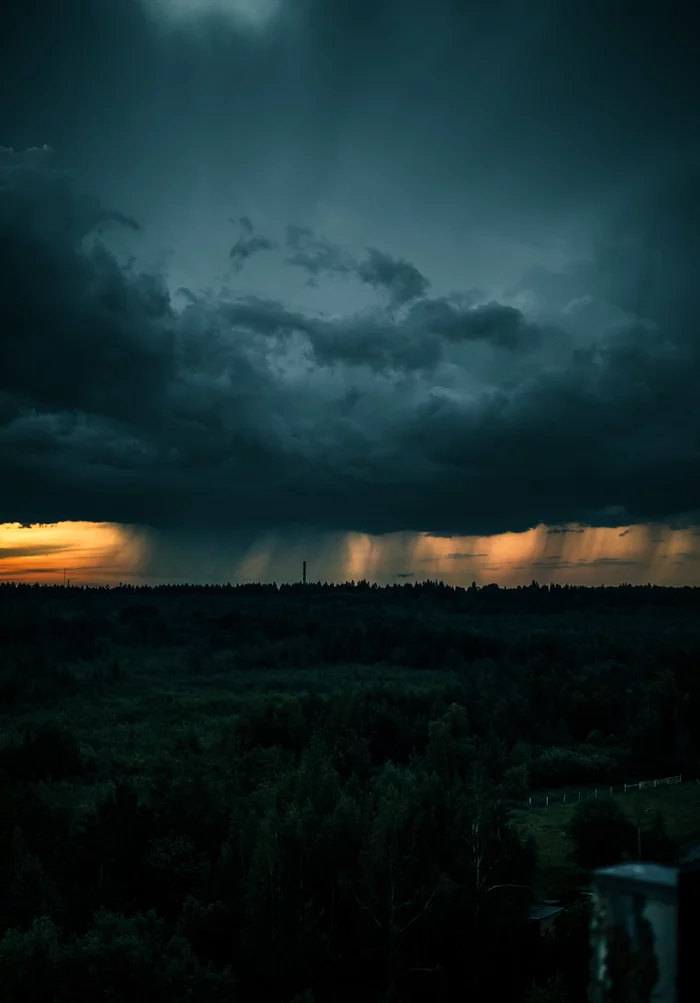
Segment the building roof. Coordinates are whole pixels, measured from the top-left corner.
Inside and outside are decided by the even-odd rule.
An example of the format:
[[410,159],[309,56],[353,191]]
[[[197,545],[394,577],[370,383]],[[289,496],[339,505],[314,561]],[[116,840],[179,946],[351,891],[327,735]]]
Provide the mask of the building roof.
[[564,906],[550,904],[546,903],[537,903],[531,906],[529,910],[529,919],[536,921],[540,921],[563,911]]

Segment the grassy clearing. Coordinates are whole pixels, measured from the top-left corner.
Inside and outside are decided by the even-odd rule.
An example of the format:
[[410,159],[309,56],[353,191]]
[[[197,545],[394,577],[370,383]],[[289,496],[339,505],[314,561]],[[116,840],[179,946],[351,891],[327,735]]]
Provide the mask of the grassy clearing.
[[700,840],[700,786],[695,781],[661,788],[630,792],[616,796],[617,800],[621,803],[630,817],[636,821],[639,815],[643,831],[644,825],[644,814],[648,811],[661,811],[664,816],[668,833],[679,845]]
[[[523,834],[534,837],[539,851],[539,871],[537,879],[536,893],[544,897],[555,895],[566,889],[586,881],[586,874],[576,867],[572,859],[573,845],[565,831],[574,807],[556,805],[546,809],[523,810],[517,813],[516,824]],[[643,840],[644,828],[653,811],[662,811],[668,834],[678,846],[700,840],[700,785],[691,782],[661,788],[632,791],[614,795],[630,818],[641,823]]]
[[586,876],[575,865],[572,858],[573,844],[566,832],[566,826],[571,814],[571,809],[560,806],[539,810],[519,811],[516,816],[517,827],[524,836],[534,837],[538,852],[539,863],[534,890],[536,896],[544,898],[550,897],[578,884],[585,882]]

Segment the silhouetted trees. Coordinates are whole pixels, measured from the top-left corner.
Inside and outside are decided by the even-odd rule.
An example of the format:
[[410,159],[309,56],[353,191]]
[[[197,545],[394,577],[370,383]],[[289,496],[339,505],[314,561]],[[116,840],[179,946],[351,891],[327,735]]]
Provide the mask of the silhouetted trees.
[[[451,1000],[462,997],[579,1003],[587,975],[587,914],[569,909],[533,968],[527,918],[537,864],[536,848],[513,823],[513,806],[537,787],[612,783],[671,772],[693,773],[700,762],[697,609],[700,591],[624,587],[618,590],[546,587],[454,589],[437,582],[376,587],[363,583],[90,589],[0,585],[0,981],[6,1003],[34,1000],[71,1003],[88,999],[220,1000],[354,1003],[359,993],[373,1001]],[[579,866],[589,868],[635,857],[672,862],[676,852],[661,817],[648,813],[635,822],[602,795],[573,807],[570,830]],[[149,757],[134,761],[116,738],[110,756],[85,742],[82,717],[89,698],[106,718],[128,706],[148,722]],[[214,690],[222,705],[181,722],[170,703],[178,689],[194,704]],[[71,713],[53,714],[56,701]]]
[[582,868],[590,869],[620,863],[624,856],[631,857],[635,849],[636,831],[634,825],[617,802],[608,796],[598,798],[587,798],[575,806],[568,830],[575,845],[575,859]]

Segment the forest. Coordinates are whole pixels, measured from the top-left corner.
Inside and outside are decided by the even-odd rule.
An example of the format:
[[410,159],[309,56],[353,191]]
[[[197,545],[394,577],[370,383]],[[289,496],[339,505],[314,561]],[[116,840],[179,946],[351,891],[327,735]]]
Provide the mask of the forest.
[[[675,864],[685,842],[700,839],[700,588],[531,586],[454,588],[437,581],[379,586],[364,581],[341,584],[78,587],[0,584],[0,998],[6,1003],[76,1003],[91,1000],[208,1003],[354,1003],[359,996],[376,1003],[504,999],[518,1003],[585,1003],[589,968],[587,897],[591,868],[639,858]],[[677,774],[690,782],[650,794],[641,816],[607,791],[629,782]],[[530,907],[543,896],[571,903],[546,937],[534,929]],[[539,795],[578,792],[572,807],[545,817]],[[542,833],[565,848],[554,865]],[[670,816],[682,802],[683,827]]]

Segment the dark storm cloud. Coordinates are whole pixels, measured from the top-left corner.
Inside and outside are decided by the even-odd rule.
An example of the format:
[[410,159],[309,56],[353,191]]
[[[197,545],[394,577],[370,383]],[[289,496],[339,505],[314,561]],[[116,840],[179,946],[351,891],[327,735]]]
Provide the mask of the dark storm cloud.
[[536,326],[526,322],[520,310],[496,303],[475,306],[467,296],[454,296],[450,298],[423,300],[413,306],[407,320],[407,326],[423,332],[430,331],[453,343],[484,340],[504,348],[513,350],[534,347],[540,342],[540,332]]
[[[700,363],[696,272],[700,246],[697,110],[690,97],[700,90],[693,15],[646,1],[584,4],[386,0],[311,0],[282,6],[279,18],[253,37],[230,20],[173,26],[146,0],[43,0],[9,5],[0,39],[0,88],[18,98],[0,106],[0,142],[20,148],[45,141],[58,148],[100,194],[101,202],[45,163],[46,154],[3,156],[0,184],[0,520],[98,519],[176,526],[269,526],[292,522],[369,531],[408,529],[475,534],[524,529],[540,522],[629,526],[635,520],[691,524],[700,505]],[[352,297],[354,283],[380,293],[380,307],[323,316],[284,302],[284,293],[203,295],[187,271],[175,281],[189,288],[185,310],[174,309],[164,276],[142,265],[124,268],[100,240],[140,239],[154,255],[171,242],[151,226],[178,220],[182,204],[184,241],[197,263],[202,233],[190,231],[205,209],[223,225],[223,260],[231,247],[226,218],[233,204],[276,234],[292,218],[305,224],[288,230],[286,256],[306,276]],[[511,300],[445,288],[472,289],[484,233],[496,242],[495,259],[514,242],[527,247],[526,262],[562,232],[569,242],[562,264],[527,266],[494,287],[513,286]],[[231,258],[236,272],[256,253],[271,249],[247,218]],[[274,253],[261,256],[275,290]]]
[[377,531],[407,528],[449,533],[480,533],[523,529],[538,522],[658,520],[697,508],[699,493],[698,455],[700,351],[686,331],[653,331],[636,325],[614,332],[593,350],[573,350],[567,366],[547,366],[517,384],[507,374],[493,387],[470,381],[483,360],[459,355],[465,344],[424,328],[431,367],[406,362],[406,351],[423,352],[419,322],[381,311],[328,321],[261,299],[228,300],[196,295],[181,313],[173,308],[159,278],[123,269],[91,233],[105,215],[97,202],[77,195],[68,177],[54,170],[41,150],[22,155],[4,152],[0,205],[0,233],[3,366],[0,385],[5,403],[0,441],[4,486],[0,519],[30,521],[72,518],[174,525],[265,525],[304,522],[323,527]]
[[233,262],[235,271],[239,272],[243,267],[246,261],[254,255],[264,251],[274,250],[277,246],[276,242],[259,234],[255,234],[253,225],[249,217],[243,216],[239,221],[243,234],[230,251],[230,257]]
[[366,260],[359,262],[356,267],[360,280],[376,288],[382,288],[386,290],[395,304],[402,305],[425,295],[430,283],[412,264],[400,259],[396,259],[374,248],[368,248]]
[[529,231],[532,223],[609,196],[623,184],[630,188],[651,171],[664,172],[695,143],[690,96],[700,91],[700,73],[695,48],[698,15],[679,0],[670,0],[662,13],[652,0],[597,0],[581,5],[542,0],[435,0],[305,0],[284,3],[266,31],[251,36],[231,17],[177,25],[166,17],[168,0],[11,0],[5,6],[0,51],[4,90],[18,97],[0,111],[0,140],[20,148],[44,138],[99,176],[119,177],[144,203],[165,195],[172,203],[185,194],[194,164],[205,166],[214,186],[235,173],[235,185],[246,188],[282,163],[265,195],[285,196],[287,210],[329,198],[330,181],[358,195],[354,209],[413,217],[419,229],[433,213],[439,224]]
[[[282,303],[250,296],[220,308],[218,312],[232,327],[272,338],[290,338],[297,334],[303,335],[314,358],[325,366],[338,361],[350,365],[382,370],[433,370],[460,346],[452,328],[447,329],[432,323],[433,309],[439,314],[444,305],[443,301],[422,300],[420,304],[426,311],[417,312],[415,308],[400,319],[383,309],[367,310],[361,313],[330,321],[289,310]],[[454,312],[455,327],[464,332],[463,341],[485,341],[503,348],[503,336],[513,325],[513,314],[522,322],[520,312],[509,307],[498,308],[494,303],[484,307],[471,307],[465,304],[458,313]],[[534,338],[538,332],[534,325],[524,325]],[[184,291],[193,302],[204,302],[188,291]],[[508,341],[508,348],[513,349],[519,346]]]
[[356,263],[346,250],[331,241],[315,236],[311,229],[291,224],[287,226],[287,244],[294,252],[285,259],[289,265],[303,269],[308,273],[308,284],[316,285],[321,275],[333,275],[346,276],[356,270]]
[[[27,449],[52,449],[56,431],[66,434],[78,424],[77,412],[96,412],[115,421],[158,406],[157,395],[173,370],[166,343],[171,333],[167,327],[168,297],[157,277],[131,274],[118,266],[114,258],[98,244],[90,251],[78,251],[86,239],[105,222],[122,222],[121,213],[103,210],[98,200],[77,195],[70,177],[47,166],[52,154],[47,148],[30,150],[23,158],[0,148],[0,252],[2,259],[0,278],[3,363],[0,372],[1,412],[13,421]],[[34,400],[41,405],[41,411],[26,411]]]
[[357,260],[344,248],[324,238],[315,236],[312,230],[290,224],[287,228],[287,245],[295,252],[285,259],[288,264],[308,271],[310,284],[315,285],[321,276],[335,275],[342,277],[355,276],[360,282],[386,292],[394,306],[402,306],[425,295],[430,285],[429,280],[419,272],[415,266],[404,260],[395,258],[374,248],[368,248],[365,259]]
[[[137,231],[141,229],[140,224],[135,219],[116,210],[103,210],[101,217],[101,223],[115,222],[132,230]],[[97,227],[98,232],[102,232],[102,226]]]

